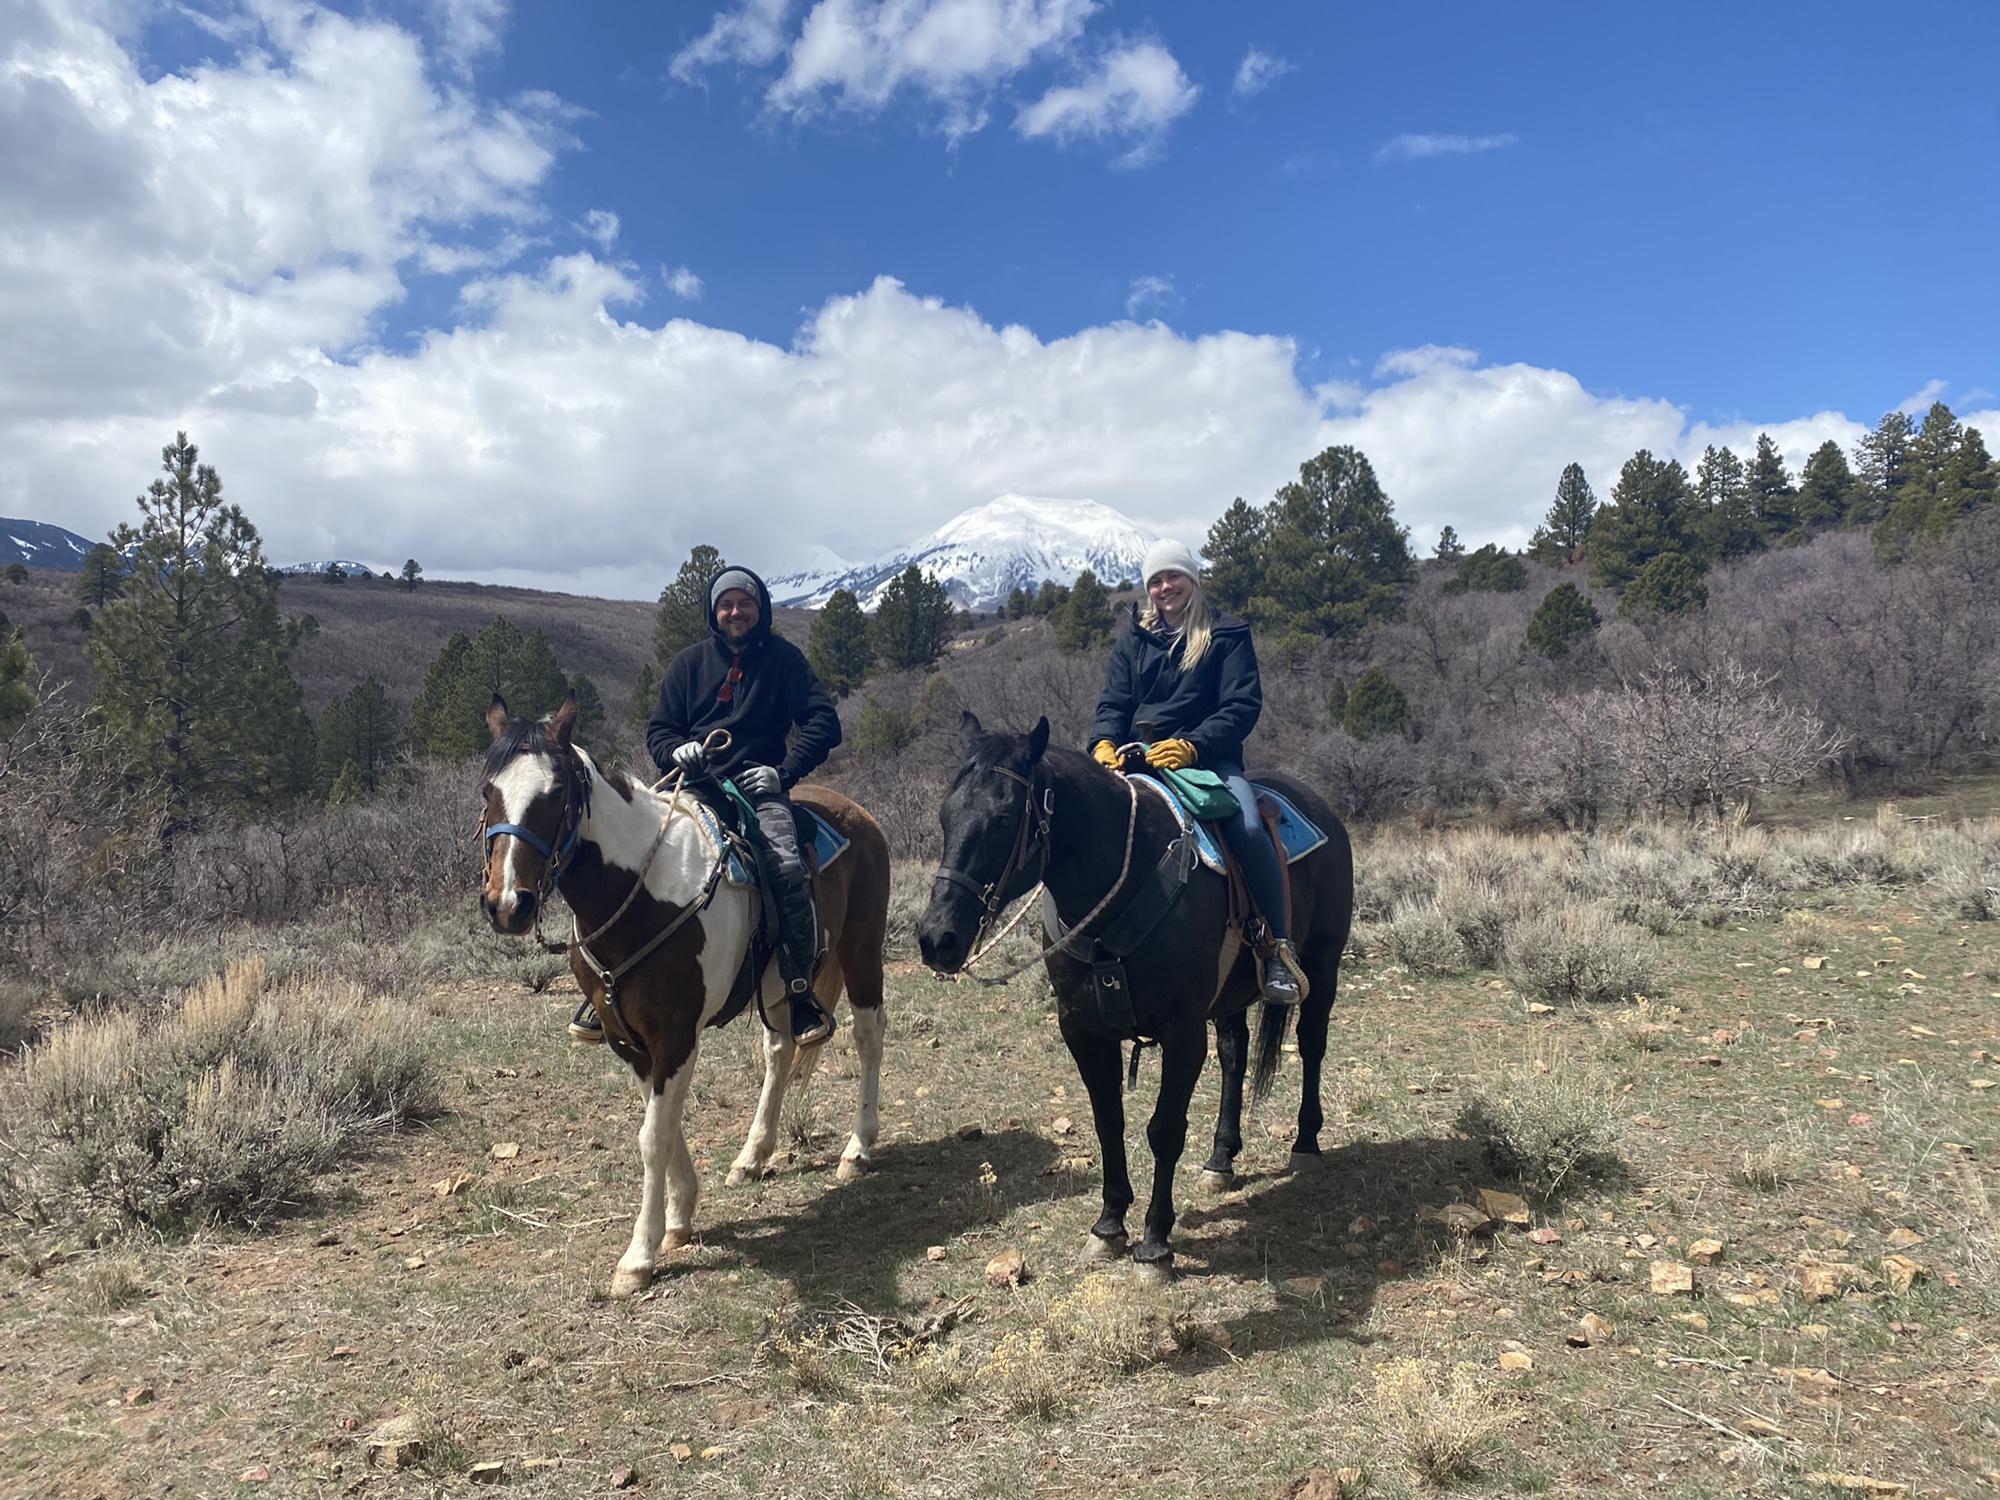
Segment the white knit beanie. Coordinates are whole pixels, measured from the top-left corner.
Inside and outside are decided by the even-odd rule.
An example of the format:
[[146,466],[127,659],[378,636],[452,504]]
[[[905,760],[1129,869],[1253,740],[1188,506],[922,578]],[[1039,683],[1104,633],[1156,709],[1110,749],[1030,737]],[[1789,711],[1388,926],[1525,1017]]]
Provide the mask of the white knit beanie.
[[1167,539],[1161,539],[1154,542],[1145,554],[1141,574],[1141,585],[1146,585],[1159,572],[1169,570],[1180,572],[1199,585],[1200,572],[1193,553],[1182,543]]

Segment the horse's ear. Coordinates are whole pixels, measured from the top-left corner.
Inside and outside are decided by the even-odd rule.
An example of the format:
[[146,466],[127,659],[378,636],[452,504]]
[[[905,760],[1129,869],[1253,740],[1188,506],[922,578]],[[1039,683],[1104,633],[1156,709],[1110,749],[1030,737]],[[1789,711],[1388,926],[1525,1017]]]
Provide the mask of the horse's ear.
[[986,736],[979,719],[970,710],[962,711],[960,728],[961,732],[961,743],[964,754],[969,758],[975,754]]
[[1040,718],[1028,737],[1028,758],[1031,765],[1040,761],[1048,745],[1050,730],[1049,722],[1045,716]]
[[497,741],[507,732],[511,721],[509,711],[503,698],[497,692],[491,700],[486,715],[486,722],[493,739]]
[[571,689],[552,718],[551,728],[556,744],[565,749],[569,748],[579,709],[576,693]]

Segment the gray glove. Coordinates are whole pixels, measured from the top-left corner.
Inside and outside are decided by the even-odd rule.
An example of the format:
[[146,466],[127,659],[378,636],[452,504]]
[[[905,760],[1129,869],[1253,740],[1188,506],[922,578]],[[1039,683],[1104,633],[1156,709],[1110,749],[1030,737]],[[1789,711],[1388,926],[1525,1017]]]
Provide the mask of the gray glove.
[[739,790],[747,797],[753,800],[766,799],[780,794],[783,789],[779,772],[771,767],[762,765],[749,765],[739,772],[734,779]]
[[671,756],[674,767],[680,770],[687,779],[699,779],[709,774],[708,754],[698,742],[688,741],[675,748]]

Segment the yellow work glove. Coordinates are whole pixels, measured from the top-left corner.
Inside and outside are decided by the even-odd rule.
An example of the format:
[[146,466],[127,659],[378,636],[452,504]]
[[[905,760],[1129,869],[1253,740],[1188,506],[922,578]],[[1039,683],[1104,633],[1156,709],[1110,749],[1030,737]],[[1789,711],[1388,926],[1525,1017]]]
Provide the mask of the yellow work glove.
[[1121,770],[1122,761],[1117,749],[1109,739],[1100,739],[1093,746],[1091,751],[1093,758],[1108,769],[1114,771]]
[[1189,740],[1174,738],[1156,742],[1150,746],[1146,754],[1147,763],[1153,767],[1176,771],[1183,770],[1196,764],[1198,757],[1196,749]]

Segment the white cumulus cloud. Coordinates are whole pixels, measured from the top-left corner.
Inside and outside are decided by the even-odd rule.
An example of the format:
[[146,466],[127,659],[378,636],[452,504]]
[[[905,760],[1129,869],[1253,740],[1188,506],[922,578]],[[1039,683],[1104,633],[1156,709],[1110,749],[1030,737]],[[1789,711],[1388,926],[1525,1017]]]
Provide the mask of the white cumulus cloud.
[[690,268],[683,265],[667,271],[665,279],[668,290],[677,298],[684,301],[700,301],[705,287],[702,278]]
[[1236,97],[1250,97],[1267,89],[1279,79],[1294,70],[1294,64],[1288,60],[1251,45],[1236,70],[1231,91]]
[[1120,164],[1139,165],[1155,156],[1167,126],[1193,107],[1200,93],[1171,53],[1156,41],[1123,43],[1107,51],[1080,82],[1050,88],[1041,98],[1019,111],[1014,128],[1025,137],[1048,137],[1060,142],[1107,137],[1134,141]]
[[1379,164],[1414,161],[1448,155],[1478,154],[1519,145],[1519,137],[1511,132],[1485,135],[1439,134],[1404,134],[1394,137],[1377,150],[1374,160]]
[[1132,280],[1125,303],[1125,307],[1128,317],[1137,318],[1149,309],[1165,310],[1178,306],[1180,301],[1173,278],[1169,276],[1143,275]]

